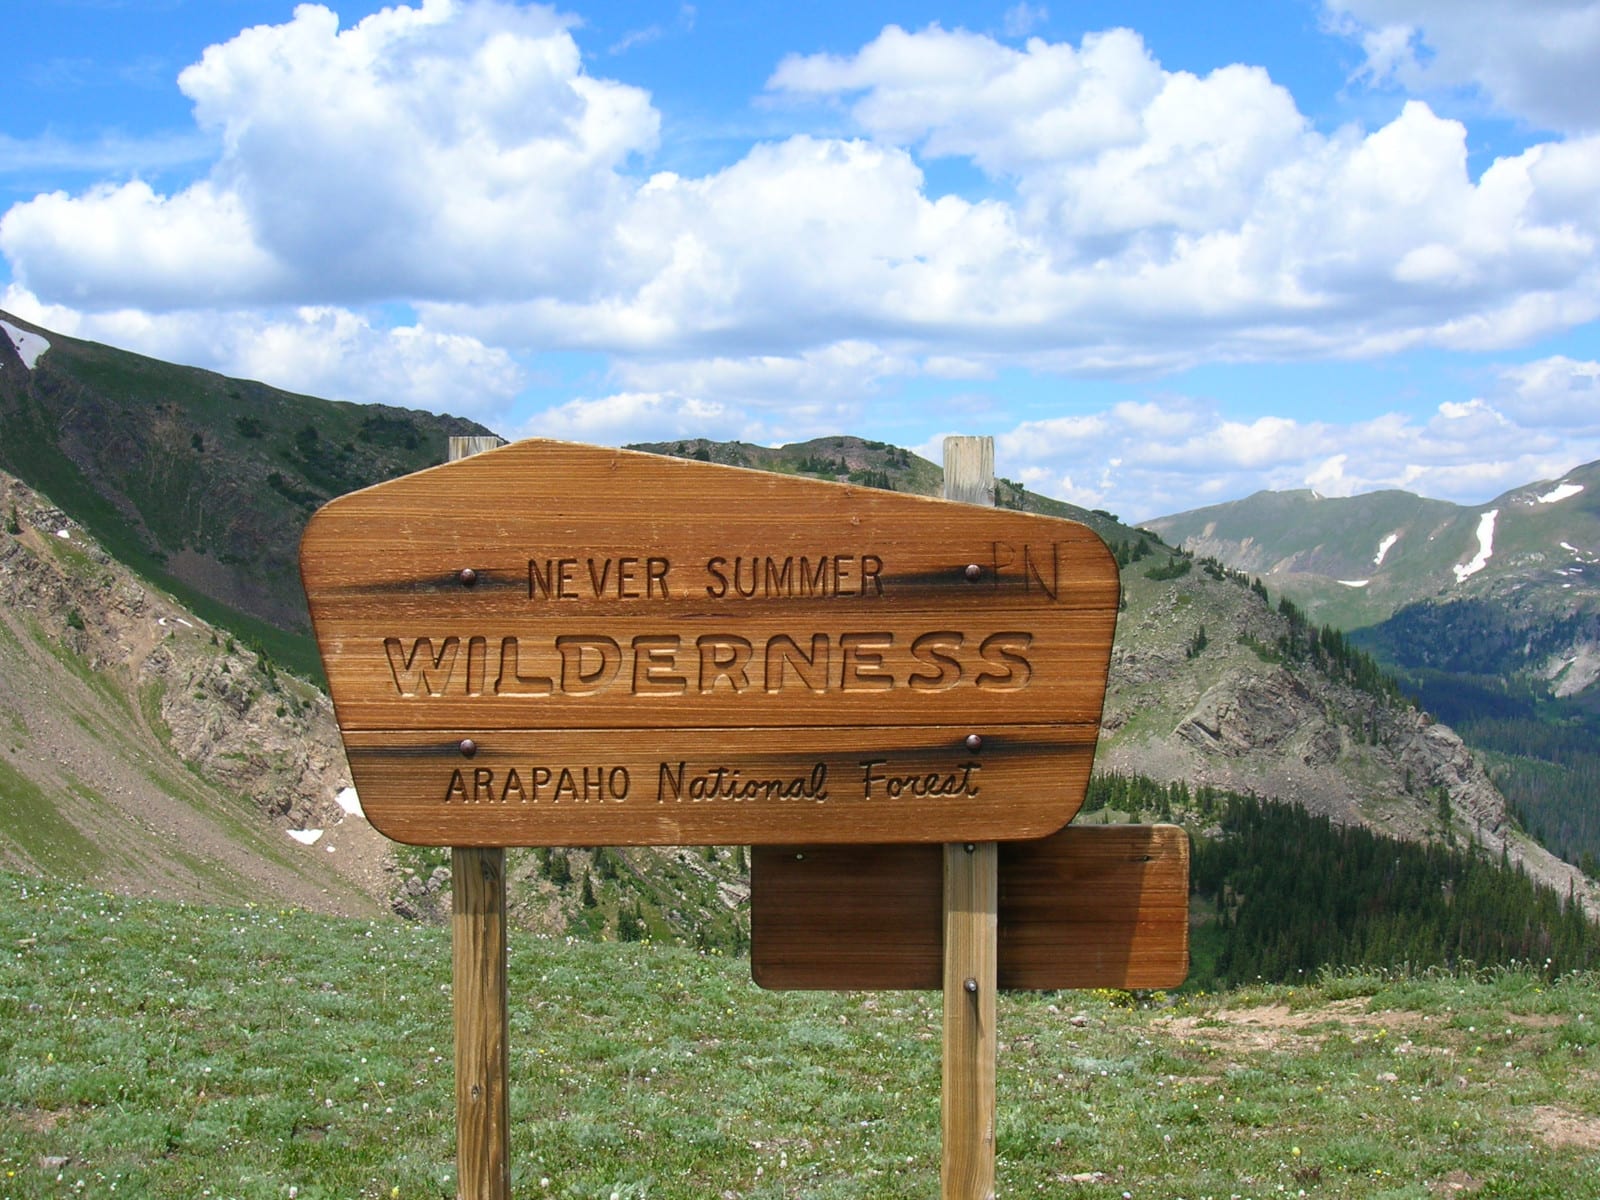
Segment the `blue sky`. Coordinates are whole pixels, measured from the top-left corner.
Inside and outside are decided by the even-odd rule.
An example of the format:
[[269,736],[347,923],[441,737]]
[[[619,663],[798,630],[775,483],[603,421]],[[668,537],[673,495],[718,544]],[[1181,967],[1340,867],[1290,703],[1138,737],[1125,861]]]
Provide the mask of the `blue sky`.
[[1277,3],[583,3],[555,8],[497,0],[303,6],[259,0],[34,0],[1,4],[0,309],[55,330],[332,398],[396,403],[474,416],[506,436],[554,436],[609,444],[697,436],[775,443],[840,432],[893,441],[935,456],[945,433],[993,433],[999,472],[1049,494],[1139,520],[1270,488],[1311,487],[1336,495],[1394,486],[1470,504],[1600,457],[1600,77],[1600,0],[1283,0]]

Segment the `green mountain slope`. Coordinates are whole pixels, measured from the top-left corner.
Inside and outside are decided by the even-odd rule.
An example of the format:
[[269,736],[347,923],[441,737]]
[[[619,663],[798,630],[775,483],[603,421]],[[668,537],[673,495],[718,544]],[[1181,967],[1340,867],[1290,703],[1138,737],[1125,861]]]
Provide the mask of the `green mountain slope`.
[[298,539],[308,514],[334,496],[443,461],[448,436],[488,433],[474,422],[397,408],[332,402],[172,364],[60,335],[0,312],[5,324],[48,342],[48,349],[26,362],[9,335],[0,335],[0,466],[53,499],[117,558],[173,592],[200,615],[246,635],[303,674],[318,674],[297,568]]
[[1378,657],[1421,702],[1487,755],[1493,774],[1522,823],[1569,861],[1600,871],[1600,565],[1600,462],[1552,479],[1512,489],[1488,504],[1468,509],[1391,491],[1333,501],[1308,492],[1268,493],[1151,522],[1163,535],[1239,569],[1250,571],[1324,621],[1352,630],[1352,640]]
[[[0,470],[0,707],[0,864],[121,891],[206,902],[272,901],[345,914],[373,915],[384,907],[386,845],[364,821],[350,819],[337,799],[348,777],[326,697],[132,576],[67,515],[37,493]],[[287,834],[315,829],[311,846]]]
[[1160,518],[1147,525],[1170,542],[1255,575],[1289,595],[1314,618],[1349,630],[1375,625],[1414,604],[1486,599],[1535,611],[1556,613],[1600,607],[1600,463],[1582,466],[1560,479],[1521,486],[1480,507],[1465,507],[1390,490],[1345,498],[1323,498],[1310,491],[1261,492],[1239,501]]
[[[777,447],[765,447],[742,442],[716,442],[704,438],[632,444],[626,448],[696,460],[888,489],[915,495],[940,496],[943,485],[943,469],[904,448],[850,436],[831,436]],[[1019,484],[1003,478],[996,481],[995,504],[1000,507],[1067,518],[1090,525],[1104,537],[1122,527],[1107,513],[1089,510],[1028,491]]]
[[[1347,642],[1296,610],[1273,604],[1244,576],[1170,548],[1109,516],[1040,498],[1002,480],[995,497],[1001,505],[1081,519],[1108,541],[1123,566],[1124,597],[1103,721],[1101,769],[1247,792],[1414,840],[1455,840],[1524,864],[1537,880],[1594,904],[1590,886],[1521,833],[1487,774],[1454,734],[1382,689]],[[443,458],[448,434],[482,432],[468,423],[381,408],[330,404],[148,360],[35,330],[26,340],[50,339],[49,349],[25,359],[9,336],[0,339],[0,453],[28,478],[53,478],[70,498],[50,497],[107,550],[220,626],[271,647],[273,659],[297,662],[277,646],[309,648],[297,622],[301,602],[294,558],[305,516],[323,495]],[[577,851],[517,857],[519,921],[545,931],[696,940],[727,948],[741,941],[742,864],[733,851]],[[775,448],[694,440],[648,446],[655,451],[927,494],[939,490],[941,469],[900,448],[846,436]],[[396,907],[421,915],[440,912],[446,875],[440,853],[403,851],[398,863]],[[89,625],[97,593],[82,588],[71,594]],[[1543,507],[1572,506],[1578,491]],[[325,713],[317,736],[333,736]]]

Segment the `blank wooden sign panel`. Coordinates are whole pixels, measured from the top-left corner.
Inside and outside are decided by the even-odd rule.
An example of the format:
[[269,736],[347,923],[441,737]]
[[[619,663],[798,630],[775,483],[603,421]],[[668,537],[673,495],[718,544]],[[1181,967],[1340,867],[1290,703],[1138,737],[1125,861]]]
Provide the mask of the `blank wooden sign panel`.
[[371,823],[396,841],[453,846],[919,842],[1039,837],[1069,822],[1081,803],[1097,735],[1119,591],[1116,563],[1092,531],[1074,522],[631,452],[532,439],[337,498],[313,516],[301,544],[301,573],[355,783]]
[[[1150,988],[1177,986],[1188,973],[1188,836],[1177,825],[1071,826],[1043,839],[999,845],[998,986],[1011,989]],[[756,847],[751,857],[752,976],[760,986],[777,989],[936,989],[942,985],[941,852],[939,846]]]

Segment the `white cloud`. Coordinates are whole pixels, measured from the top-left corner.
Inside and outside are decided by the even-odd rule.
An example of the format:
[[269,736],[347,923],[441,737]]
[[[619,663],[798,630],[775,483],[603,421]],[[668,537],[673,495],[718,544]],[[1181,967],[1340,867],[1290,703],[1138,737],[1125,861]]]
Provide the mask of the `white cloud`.
[[131,306],[164,309],[244,296],[265,298],[286,290],[290,273],[253,236],[251,218],[239,194],[205,180],[172,197],[159,196],[142,180],[120,185],[98,184],[79,198],[57,191],[13,207],[0,220],[0,249],[11,259],[16,277],[26,287],[53,300],[94,308]]
[[795,356],[759,355],[662,362],[640,361],[619,364],[614,375],[630,390],[659,391],[706,397],[760,408],[777,407],[789,409],[809,395],[859,400],[873,393],[881,379],[910,373],[915,366],[867,342],[843,341]]
[[[137,180],[37,196],[0,216],[0,244],[15,281],[7,306],[59,329],[320,394],[494,414],[523,384],[517,357],[570,348],[612,356],[603,391],[552,409],[529,428],[604,442],[708,435],[760,440],[837,432],[915,380],[1001,380],[1006,372],[1139,377],[1204,363],[1370,357],[1419,348],[1512,349],[1600,318],[1600,132],[1542,143],[1474,172],[1467,127],[1415,99],[1382,127],[1317,130],[1265,68],[1234,63],[1203,74],[1167,70],[1129,29],[1015,45],[965,30],[887,28],[853,54],[790,56],[772,72],[769,97],[848,116],[848,136],[799,135],[757,144],[703,175],[650,171],[661,118],[643,90],[588,73],[566,18],[549,8],[490,0],[430,0],[383,10],[347,29],[317,4],[212,47],[179,78],[203,138],[221,147],[206,178],[166,195]],[[1355,423],[1241,415],[1172,395],[1013,425],[999,435],[1023,473],[1140,515],[1260,486],[1464,488],[1555,461],[1563,435],[1595,436],[1581,396],[1586,366],[1545,359],[1425,418],[1381,417]],[[1463,6],[1509,21],[1505,47],[1467,47],[1444,0],[1343,0],[1328,11],[1354,36],[1367,36],[1373,79],[1477,82],[1510,106],[1536,66],[1532,38],[1578,25],[1593,5],[1526,4],[1526,20],[1496,0]],[[925,424],[1005,410],[997,383],[943,399]],[[987,179],[970,195],[931,187],[924,166],[946,157],[972,163]],[[1012,7],[1015,33],[1044,19],[1038,5]],[[1591,84],[1578,82],[1575,103],[1595,112]]]
[[229,373],[251,378],[273,380],[280,386],[315,395],[435,409],[461,415],[497,417],[523,384],[523,373],[507,353],[462,335],[443,334],[414,326],[380,328],[364,315],[333,307],[304,307],[287,316],[244,331],[235,337]]
[[1600,458],[1600,364],[1557,357],[1498,369],[1486,396],[1442,403],[1425,419],[1394,412],[1354,421],[1268,417],[1242,422],[1214,404],[1178,397],[1020,424],[996,436],[997,470],[1086,507],[1106,507],[1136,520],[1243,496],[1259,488],[1312,488],[1325,495],[1351,495],[1384,488],[1401,488],[1432,497],[1477,504],[1532,480],[1558,478],[1575,465]]
[[86,140],[73,140],[51,129],[34,137],[19,138],[0,132],[0,174],[55,170],[112,172],[123,174],[157,170],[207,161],[215,155],[217,147],[214,141],[197,133],[159,133],[146,137],[131,137],[117,133],[103,133]]
[[1004,13],[1002,26],[1005,36],[1012,38],[1022,37],[1032,33],[1037,26],[1050,20],[1047,6],[1019,2],[1009,7]]
[[1360,42],[1366,55],[1361,76],[1379,85],[1395,84],[1415,93],[1469,87],[1480,90],[1497,109],[1543,128],[1568,132],[1600,129],[1600,23],[1600,3],[1595,0],[1324,0],[1329,25]]
[[234,377],[260,380],[285,389],[334,399],[415,407],[499,421],[525,382],[524,372],[507,352],[459,334],[445,334],[412,325],[391,326],[346,309],[308,306],[292,310],[214,310],[153,314],[132,308],[87,314],[65,306],[44,303],[14,283],[0,293],[0,307],[24,319],[68,335],[105,342],[170,361],[200,366]]
[[1553,429],[1570,436],[1600,437],[1600,362],[1573,360],[1564,356],[1555,356],[1537,361],[1508,368],[1502,372],[1496,401],[1500,408],[1521,425],[1537,429]]
[[[490,0],[428,0],[418,8],[388,8],[342,31],[330,10],[303,4],[284,25],[254,27],[211,49],[179,78],[201,129],[224,147],[208,178],[168,196],[139,181],[37,197],[0,217],[0,247],[20,284],[46,301],[86,310],[238,309],[254,304],[352,308],[405,300],[428,328],[518,350],[568,348],[686,360],[797,358],[868,341],[904,359],[1019,364],[1049,372],[1158,372],[1196,363],[1381,354],[1416,346],[1507,347],[1600,316],[1600,137],[1541,145],[1469,176],[1464,127],[1415,102],[1378,130],[1314,131],[1287,92],[1258,67],[1224,66],[1203,76],[1164,70],[1131,30],[1088,35],[1077,45],[1032,39],[1019,49],[966,30],[888,28],[853,55],[791,56],[771,76],[773,94],[849,103],[862,138],[798,136],[754,146],[724,168],[701,176],[636,173],[657,139],[659,117],[643,91],[588,74],[563,16]],[[921,163],[944,155],[969,159],[996,181],[984,200],[930,193]]]
[[397,296],[585,294],[605,267],[609,235],[630,192],[618,169],[631,155],[653,148],[659,119],[642,90],[588,77],[564,21],[548,9],[487,1],[426,0],[419,8],[387,8],[341,32],[336,15],[320,5],[301,5],[287,24],[256,26],[209,50],[178,77],[201,129],[219,139],[223,151],[208,178],[172,196],[156,196],[146,184],[103,185],[78,198],[59,194],[16,205],[0,222],[0,246],[23,285],[52,299],[73,297],[93,307],[385,300]]
[[576,399],[550,409],[529,420],[517,436],[548,437],[612,445],[634,442],[706,437],[716,439],[739,438],[742,418],[719,404],[690,397],[660,393],[623,392],[595,399]]

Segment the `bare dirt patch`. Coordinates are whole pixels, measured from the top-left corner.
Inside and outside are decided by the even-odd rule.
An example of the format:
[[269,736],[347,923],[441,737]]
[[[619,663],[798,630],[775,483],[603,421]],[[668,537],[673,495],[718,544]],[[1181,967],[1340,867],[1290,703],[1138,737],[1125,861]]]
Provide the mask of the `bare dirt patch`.
[[1314,1009],[1295,1010],[1282,1003],[1242,1009],[1223,1008],[1207,1014],[1169,1018],[1154,1023],[1181,1040],[1197,1039],[1240,1052],[1270,1052],[1287,1044],[1292,1039],[1307,1039],[1320,1042],[1329,1023],[1391,1032],[1419,1027],[1424,1023],[1421,1014],[1367,1009],[1365,1000],[1356,998],[1323,1004]]
[[1557,1106],[1541,1105],[1530,1110],[1529,1130],[1552,1148],[1574,1148],[1582,1150],[1600,1150],[1600,1119]]

